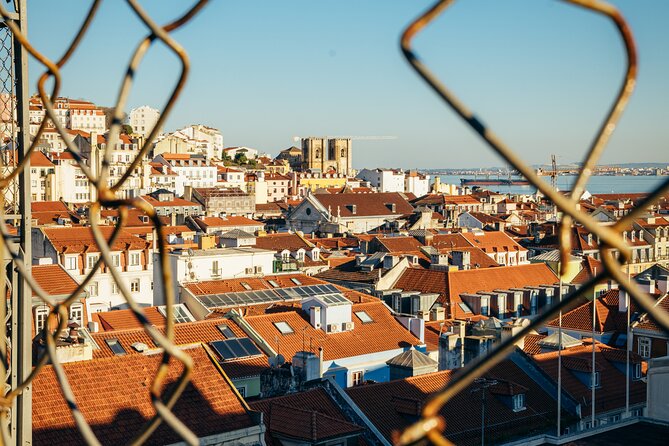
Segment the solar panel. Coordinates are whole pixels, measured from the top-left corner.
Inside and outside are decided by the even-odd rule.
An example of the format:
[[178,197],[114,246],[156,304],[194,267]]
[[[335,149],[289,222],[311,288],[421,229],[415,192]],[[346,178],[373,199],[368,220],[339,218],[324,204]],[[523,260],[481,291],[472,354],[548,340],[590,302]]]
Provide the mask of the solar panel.
[[235,359],[245,358],[262,354],[256,345],[248,338],[235,338],[233,339],[229,339],[211,342],[212,347],[221,357],[223,361]]

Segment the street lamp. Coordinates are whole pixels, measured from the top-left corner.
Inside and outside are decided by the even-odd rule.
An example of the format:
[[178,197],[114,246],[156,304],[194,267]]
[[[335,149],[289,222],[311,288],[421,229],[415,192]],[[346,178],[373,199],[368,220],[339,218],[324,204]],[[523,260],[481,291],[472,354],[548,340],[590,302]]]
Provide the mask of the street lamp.
[[478,378],[473,381],[479,386],[471,390],[471,394],[480,391],[482,396],[481,403],[481,446],[485,446],[485,402],[486,390],[487,388],[498,384],[498,381],[492,379],[482,378]]

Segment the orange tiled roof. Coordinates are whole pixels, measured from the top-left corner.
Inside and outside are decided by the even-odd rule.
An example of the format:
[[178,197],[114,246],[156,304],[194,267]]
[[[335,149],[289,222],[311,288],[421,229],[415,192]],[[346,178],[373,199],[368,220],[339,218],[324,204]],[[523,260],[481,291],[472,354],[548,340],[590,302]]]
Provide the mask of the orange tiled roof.
[[543,263],[521,265],[491,268],[484,268],[456,271],[439,271],[408,268],[395,283],[393,287],[411,291],[417,291],[425,293],[439,293],[441,304],[447,304],[447,317],[461,319],[472,316],[473,314],[464,312],[459,305],[462,301],[459,295],[469,293],[476,293],[480,291],[490,291],[496,289],[507,289],[519,287],[552,284],[558,280],[555,274]]
[[[626,312],[620,312],[618,304],[619,300],[619,289],[612,289],[596,299],[595,316],[595,328],[596,332],[601,333],[610,332],[618,330],[626,331]],[[591,331],[593,324],[592,315],[593,313],[592,302],[588,302],[562,315],[562,325],[563,329],[577,330],[582,331]],[[557,318],[546,324],[552,327],[558,327],[559,321]],[[632,313],[636,311],[636,304],[631,301],[632,309]]]
[[486,253],[499,252],[504,252],[527,251],[527,249],[523,247],[505,233],[502,231],[486,231],[482,233],[470,232],[462,233],[462,236],[472,245],[481,249]]
[[[409,214],[413,212],[413,207],[400,193],[378,193],[370,194],[348,193],[340,194],[314,194],[314,196],[327,210],[329,207],[333,215],[337,215],[338,211],[342,217],[355,217]],[[395,212],[392,212],[386,204],[396,204]],[[356,205],[356,214],[352,214],[350,205]]]
[[[421,343],[394,318],[386,306],[381,301],[353,304],[353,312],[364,311],[372,318],[374,322],[362,324],[355,314],[351,317],[356,327],[351,331],[329,334],[320,329],[313,328],[307,320],[307,315],[301,311],[294,311],[245,317],[246,321],[266,340],[272,344],[278,335],[282,354],[291,359],[297,352],[303,350],[303,335],[314,351],[322,346],[323,350],[324,360],[332,360],[409,347]],[[273,324],[281,321],[288,323],[295,332],[283,336]]]
[[[626,376],[624,371],[620,371],[611,363],[615,358],[614,354],[603,354],[604,351],[614,350],[599,343],[595,344],[595,359],[596,369],[600,374],[600,386],[596,389],[595,406],[596,412],[604,412],[625,407],[625,386]],[[585,413],[590,412],[591,402],[591,388],[579,380],[573,372],[586,365],[590,367],[592,356],[592,344],[562,350],[562,388],[575,399],[582,403]],[[531,357],[541,369],[556,381],[558,370],[558,351],[537,354]],[[646,400],[646,384],[639,380],[632,380],[630,384],[630,404],[637,404]]]
[[[77,289],[78,284],[67,272],[61,265],[53,264],[51,265],[32,265],[31,269],[33,277],[37,283],[47,294],[52,296],[63,295],[69,295]],[[33,296],[37,295],[33,291]]]
[[[98,312],[92,314],[92,319],[98,321],[102,330],[107,331],[131,329],[142,328],[142,324],[137,320],[131,309],[122,309],[120,310],[114,310],[106,312]],[[142,308],[144,315],[151,324],[160,327],[164,326],[166,321],[164,316],[158,311],[157,307]]]
[[40,151],[35,150],[31,154],[30,159],[30,163],[31,167],[54,167],[54,164]]
[[247,284],[254,290],[273,289],[273,285],[269,284],[269,280],[275,281],[282,288],[298,286],[290,278],[296,278],[304,285],[310,285],[327,284],[327,282],[302,274],[289,274],[285,275],[266,276],[262,278],[245,278],[205,281],[188,284],[184,286],[195,295],[217,294],[231,292],[242,292],[247,290],[241,283],[243,282]]
[[[429,398],[451,380],[455,372],[448,370],[382,383],[346,388],[348,394],[386,439],[391,440],[396,437],[397,433],[413,423]],[[556,406],[553,399],[518,367],[507,359],[496,366],[484,377],[497,380],[500,384],[500,391],[505,391],[501,386],[526,389],[525,403],[526,409],[520,413],[515,412],[498,398],[489,395],[486,401],[486,440],[496,444],[515,437],[526,435],[534,430],[544,428],[555,419]],[[474,384],[455,395],[438,413],[445,421],[444,437],[459,445],[480,445],[481,401],[480,393],[471,394],[478,385]],[[496,389],[489,388],[488,392],[494,393]]]
[[311,244],[295,233],[275,233],[256,238],[256,248],[278,251],[288,250],[289,251],[294,252],[300,249],[311,250],[312,248]]
[[[94,252],[100,252],[90,227],[43,227],[42,231],[54,247],[58,253],[66,252],[69,253]],[[121,229],[117,238],[112,246],[112,250],[138,250],[146,248],[148,242],[130,234],[127,230]],[[103,236],[108,240],[115,228],[111,227],[101,226],[99,229]]]
[[[162,354],[118,356],[90,361],[63,364],[79,408],[97,436],[108,444],[123,444],[130,438],[155,414],[150,397],[150,385],[162,358]],[[231,384],[215,366],[209,353],[201,345],[187,350],[193,360],[194,366],[190,382],[173,409],[176,416],[199,437],[204,437],[251,427],[255,424],[250,411],[244,402],[232,388]],[[33,433],[35,444],[64,445],[83,444],[83,439],[80,435],[67,404],[59,390],[57,379],[52,367],[48,364],[35,378],[33,386]],[[147,444],[170,444],[182,441],[164,422],[150,438]],[[167,383],[174,382],[184,368],[172,357],[167,377]]]
[[240,226],[263,226],[263,223],[243,216],[229,216],[224,218],[218,217],[200,217],[195,219],[198,224],[204,228],[211,227]]
[[281,446],[280,442],[273,439],[271,434],[276,434],[314,442],[360,432],[365,428],[349,422],[338,406],[322,388],[316,388],[280,397],[260,400],[249,404],[253,409],[263,412],[267,429],[265,439],[268,446]]

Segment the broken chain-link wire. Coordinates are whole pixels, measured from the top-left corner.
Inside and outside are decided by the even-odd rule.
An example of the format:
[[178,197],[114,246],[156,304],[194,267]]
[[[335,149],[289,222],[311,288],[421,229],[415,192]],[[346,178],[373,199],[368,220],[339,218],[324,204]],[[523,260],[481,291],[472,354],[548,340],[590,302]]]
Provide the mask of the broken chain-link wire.
[[[578,209],[577,204],[595,165],[606,145],[633,91],[636,80],[636,50],[632,33],[623,17],[612,5],[596,0],[562,0],[603,15],[613,21],[625,44],[627,63],[626,75],[612,107],[600,128],[585,158],[570,197],[564,196],[545,182],[514,152],[507,146],[489,129],[434,76],[413,51],[411,45],[413,38],[455,1],[440,0],[408,26],[401,37],[401,49],[409,64],[438,95],[497,153],[519,172],[540,192],[556,205],[562,214],[562,224],[560,228],[560,250],[562,263],[571,250],[571,243],[568,236],[573,222],[578,223],[601,240],[599,248],[605,269],[577,289],[572,291],[541,314],[514,336],[504,341],[490,353],[472,362],[455,374],[453,379],[424,406],[420,420],[404,430],[399,439],[399,444],[411,444],[426,438],[435,444],[444,445],[453,444],[442,435],[444,422],[439,415],[441,408],[453,397],[501,361],[525,335],[557,316],[560,311],[567,311],[588,301],[587,294],[601,280],[614,279],[665,331],[669,332],[669,314],[654,305],[654,300],[623,274],[620,261],[627,262],[631,251],[621,233],[649,207],[658,202],[669,190],[669,179],[665,180],[631,211],[612,226],[602,226],[588,214]],[[621,255],[619,260],[614,256],[616,250]]]
[[[172,413],[171,409],[187,386],[193,365],[190,356],[173,344],[174,328],[173,305],[175,301],[174,288],[166,286],[162,297],[166,305],[166,323],[164,334],[151,325],[121,280],[118,269],[114,266],[110,256],[110,247],[118,237],[127,219],[128,208],[143,210],[156,228],[159,262],[163,283],[171,283],[171,271],[168,264],[166,240],[162,222],[153,207],[141,199],[118,200],[115,194],[146,155],[162,124],[169,114],[185,83],[189,69],[188,57],[184,49],[172,39],[169,33],[187,23],[204,7],[208,0],[199,0],[177,19],[165,26],[158,26],[134,0],[126,0],[132,10],[149,31],[133,55],[126,71],[117,103],[113,111],[114,120],[109,130],[109,141],[104,152],[105,161],[100,173],[96,176],[56,115],[53,102],[58,96],[61,83],[61,69],[76,50],[98,10],[101,0],[94,0],[82,24],[62,57],[55,63],[34,47],[23,33],[16,22],[16,13],[10,13],[0,2],[0,14],[4,20],[0,33],[7,33],[9,41],[13,38],[47,69],[38,79],[37,91],[46,113],[23,159],[11,156],[13,164],[0,172],[0,252],[9,254],[19,274],[19,280],[24,280],[37,298],[52,309],[40,334],[47,348],[37,360],[27,379],[5,393],[0,402],[0,439],[3,444],[10,444],[9,425],[9,410],[15,399],[43,369],[47,363],[52,364],[61,390],[84,441],[91,445],[101,444],[79,409],[65,373],[56,355],[56,343],[68,320],[69,308],[80,296],[96,273],[105,265],[134,315],[154,342],[163,349],[163,356],[150,388],[151,401],[156,413],[133,437],[129,444],[143,444],[164,420],[187,444],[198,444],[198,438]],[[5,222],[5,191],[17,184],[16,177],[24,170],[30,155],[35,149],[45,128],[49,124],[53,126],[84,174],[97,190],[97,200],[89,208],[90,227],[101,255],[73,293],[60,302],[51,299],[30,274],[30,266],[25,264],[21,254],[11,248],[11,232]],[[137,156],[121,178],[110,189],[105,180],[108,171],[109,152],[119,138],[121,116],[138,66],[144,55],[156,40],[163,42],[180,60],[181,70],[178,82],[170,94],[158,121]],[[118,209],[119,217],[109,239],[105,240],[100,229],[100,211],[103,207]],[[182,364],[183,370],[176,381],[164,390],[172,356]],[[0,329],[1,375],[5,375],[7,369],[6,326]],[[0,72],[4,67],[6,59],[3,52],[5,39],[4,34],[0,36]],[[45,90],[46,82],[52,78],[54,84],[49,95]],[[1,279],[3,291],[7,285],[4,268]],[[5,307],[1,306],[0,317],[4,317]],[[11,144],[10,149],[17,150],[16,144]],[[8,97],[13,101],[15,96],[13,92]],[[12,105],[10,115],[16,111]],[[58,327],[52,331],[48,328],[54,326]]]

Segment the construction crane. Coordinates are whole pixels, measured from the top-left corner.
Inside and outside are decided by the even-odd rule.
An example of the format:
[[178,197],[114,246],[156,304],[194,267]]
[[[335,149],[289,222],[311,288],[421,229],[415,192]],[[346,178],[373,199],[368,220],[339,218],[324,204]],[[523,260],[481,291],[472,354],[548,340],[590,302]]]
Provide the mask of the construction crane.
[[556,158],[557,158],[555,154],[551,154],[551,161],[552,169],[550,174],[551,180],[551,185],[554,190],[557,190],[557,180],[558,174],[557,163]]
[[335,139],[341,139],[362,140],[389,140],[398,139],[398,136],[336,136],[308,137],[294,136],[292,140],[296,142],[305,139],[310,138]]

